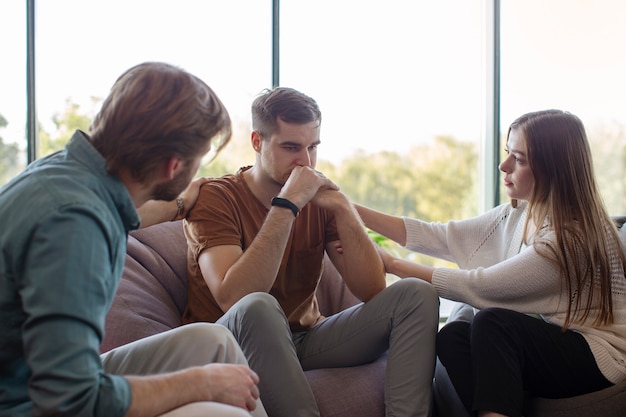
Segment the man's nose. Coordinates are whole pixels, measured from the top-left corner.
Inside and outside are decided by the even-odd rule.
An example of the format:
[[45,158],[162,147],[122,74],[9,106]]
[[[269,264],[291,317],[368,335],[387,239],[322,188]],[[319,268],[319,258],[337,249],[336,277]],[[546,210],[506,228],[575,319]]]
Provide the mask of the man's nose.
[[304,148],[306,149],[301,150],[298,156],[298,165],[307,166],[311,167],[312,165],[312,158],[310,153],[308,149]]

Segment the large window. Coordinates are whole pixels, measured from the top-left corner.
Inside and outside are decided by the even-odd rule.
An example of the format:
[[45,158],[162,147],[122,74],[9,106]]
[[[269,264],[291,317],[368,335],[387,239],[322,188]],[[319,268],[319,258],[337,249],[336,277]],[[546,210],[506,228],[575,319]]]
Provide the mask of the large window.
[[316,98],[323,111],[322,144],[318,152],[319,158],[333,166],[325,165],[354,200],[388,212],[441,221],[476,214],[478,197],[478,153],[482,133],[484,80],[482,76],[484,63],[484,12],[481,1],[451,0],[444,2],[409,2],[397,0],[378,2],[317,0],[313,1],[285,1],[281,9],[280,84],[295,87]]
[[[330,175],[354,201],[386,212],[432,220],[444,221],[478,214],[479,151],[483,133],[485,81],[484,77],[486,12],[482,1],[450,0],[442,2],[412,2],[400,0],[363,2],[358,1],[309,0],[281,2],[280,51],[280,84],[297,88],[315,98],[323,111],[322,143],[318,151],[319,167]],[[453,266],[442,261],[409,252],[393,245],[389,248],[402,256],[427,264]],[[442,300],[442,317],[447,315],[451,303]]]
[[[179,65],[204,79],[224,101],[234,122],[234,139],[214,162],[201,168],[201,175],[220,175],[255,161],[250,145],[250,103],[259,91],[271,86],[273,73],[278,75],[279,84],[296,88],[316,98],[324,114],[318,168],[335,180],[354,201],[388,212],[439,221],[471,216],[484,209],[486,179],[482,172],[494,170],[498,161],[488,153],[488,120],[494,119],[504,133],[511,120],[525,112],[551,107],[567,109],[581,117],[589,130],[602,192],[611,214],[626,213],[626,82],[626,54],[621,41],[626,38],[626,4],[619,0],[587,2],[528,0],[521,2],[469,0],[430,1],[280,0],[278,31],[273,31],[273,2],[253,0],[210,1],[206,0],[110,0],[106,1],[56,0],[36,2],[36,97],[38,122],[38,158],[63,147],[75,128],[86,129],[115,79],[130,66],[150,59]],[[26,112],[26,8],[22,2],[8,2],[2,6],[0,33],[3,42],[3,74],[0,84],[0,186],[24,167]],[[500,11],[499,54],[493,55],[489,46],[495,21],[490,4]],[[279,33],[277,67],[273,67],[272,33]],[[500,113],[489,109],[492,91],[501,101]],[[441,265],[437,260],[401,252],[419,262]],[[492,76],[501,74],[501,90],[496,89]]]
[[626,73],[626,50],[623,43],[626,38],[626,3],[620,0],[599,0],[594,2],[561,0],[526,0],[522,2],[502,2],[501,40],[502,44],[501,64],[502,84],[502,121],[503,133],[514,119],[526,112],[551,108],[565,109],[580,117],[585,124],[592,148],[597,176],[603,197],[610,213],[614,215],[626,213],[626,85],[623,78]]
[[[252,99],[260,90],[271,84],[271,10],[268,3],[252,0],[207,1],[203,0],[183,0],[174,2],[170,0],[110,0],[104,1],[57,0],[53,1],[38,1],[36,14],[37,88],[38,114],[42,127],[39,133],[38,157],[63,147],[75,128],[86,128],[116,78],[129,67],[145,61],[165,61],[182,67],[197,75],[213,88],[229,110],[236,133],[232,143],[244,140],[249,120],[249,110]],[[223,168],[216,160],[217,169]]]

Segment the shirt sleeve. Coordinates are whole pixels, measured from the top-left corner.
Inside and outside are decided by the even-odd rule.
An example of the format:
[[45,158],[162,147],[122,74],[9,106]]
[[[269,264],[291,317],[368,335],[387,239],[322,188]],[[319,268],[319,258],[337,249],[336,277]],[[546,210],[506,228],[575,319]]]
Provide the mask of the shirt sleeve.
[[[206,248],[223,245],[237,245],[245,248],[245,241],[244,231],[255,216],[265,217],[265,213],[258,213],[258,208],[251,205],[242,200],[243,197],[234,190],[224,185],[222,181],[214,179],[202,185],[197,201],[185,222],[185,232],[189,248],[194,260],[198,258],[199,254]],[[241,216],[241,207],[250,209],[249,216]]]
[[119,256],[118,251],[124,248],[124,242],[104,225],[95,211],[84,207],[75,207],[49,215],[33,232],[24,261],[23,281],[19,289],[26,317],[23,328],[23,335],[25,358],[32,373],[29,384],[29,395],[33,402],[34,414],[109,416],[123,416],[130,403],[130,386],[124,377],[104,374],[99,349],[106,315],[117,286],[118,277],[114,277]]

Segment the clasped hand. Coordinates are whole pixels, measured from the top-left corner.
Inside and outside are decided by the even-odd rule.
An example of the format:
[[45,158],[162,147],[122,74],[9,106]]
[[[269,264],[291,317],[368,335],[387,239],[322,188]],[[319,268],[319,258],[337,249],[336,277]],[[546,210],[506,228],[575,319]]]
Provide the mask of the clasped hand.
[[309,202],[315,199],[316,204],[325,207],[330,203],[324,195],[326,191],[338,191],[339,187],[320,172],[308,166],[296,166],[292,171],[288,179],[282,188],[279,196],[288,199],[297,205],[300,209]]

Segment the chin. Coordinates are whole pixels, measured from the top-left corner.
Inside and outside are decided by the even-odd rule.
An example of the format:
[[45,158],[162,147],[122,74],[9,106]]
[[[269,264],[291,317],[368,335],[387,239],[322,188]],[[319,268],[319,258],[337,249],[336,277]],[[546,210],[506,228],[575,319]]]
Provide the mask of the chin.
[[522,198],[515,193],[508,189],[506,191],[507,198],[512,199],[521,200]]

